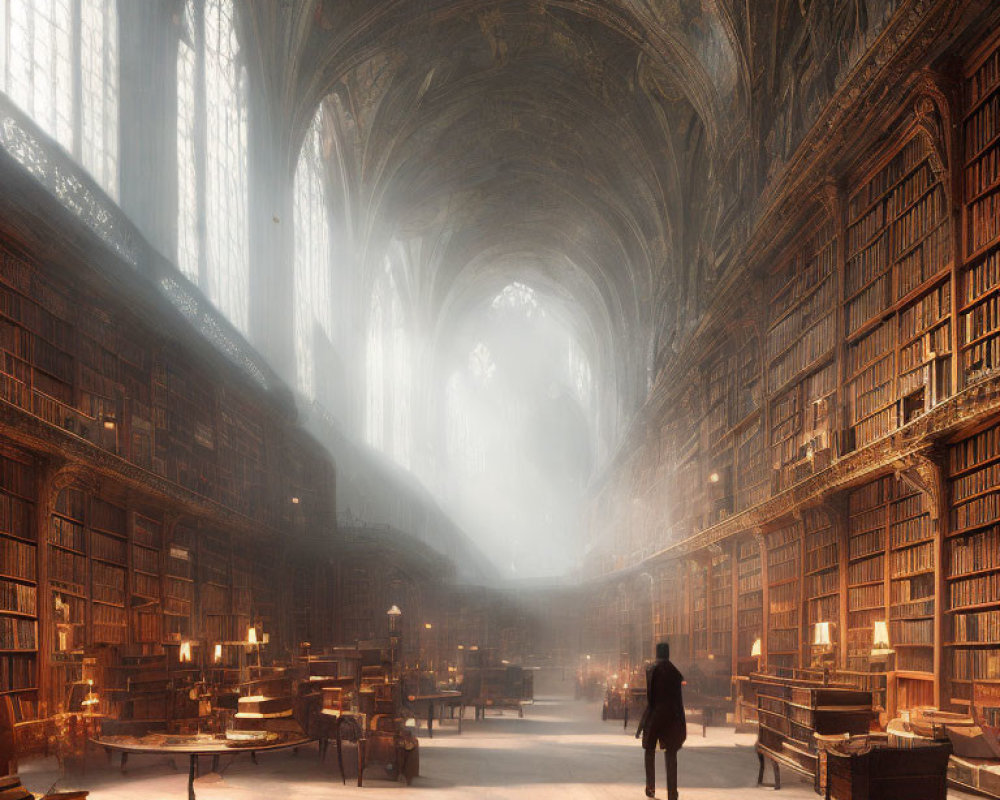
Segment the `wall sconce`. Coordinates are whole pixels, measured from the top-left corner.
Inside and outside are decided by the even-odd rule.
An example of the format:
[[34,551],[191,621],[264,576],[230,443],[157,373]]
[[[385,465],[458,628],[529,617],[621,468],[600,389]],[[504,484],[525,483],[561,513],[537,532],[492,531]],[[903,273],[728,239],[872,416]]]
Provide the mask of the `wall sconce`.
[[762,643],[761,638],[756,638],[753,643],[750,652],[750,656],[754,658],[759,658],[761,655],[762,647]]
[[393,604],[386,612],[390,634],[397,631],[399,618],[402,616],[402,612],[397,605]]
[[220,663],[222,659],[222,647],[221,643],[217,643],[214,645],[213,660],[214,663]]
[[185,641],[180,643],[178,659],[180,663],[190,663],[192,660],[192,647],[190,641]]
[[265,644],[263,645],[269,644],[269,633],[267,632],[263,632],[261,638],[261,644]]
[[425,622],[424,627],[426,630],[431,630],[433,627],[432,623],[426,623]]
[[457,647],[458,650],[465,650],[464,645],[459,644]]
[[300,503],[300,499],[296,496],[292,496],[294,497],[291,497],[291,503],[296,505]]
[[247,634],[247,644],[252,645],[258,644],[257,632],[255,626],[249,626]]
[[473,645],[468,648],[472,651],[478,651],[479,649],[478,645]]
[[720,480],[720,476],[718,472],[713,472],[709,475],[708,479],[710,483],[718,483]]
[[105,430],[110,431],[114,431],[116,428],[116,421],[114,416],[105,416],[102,421],[102,425]]

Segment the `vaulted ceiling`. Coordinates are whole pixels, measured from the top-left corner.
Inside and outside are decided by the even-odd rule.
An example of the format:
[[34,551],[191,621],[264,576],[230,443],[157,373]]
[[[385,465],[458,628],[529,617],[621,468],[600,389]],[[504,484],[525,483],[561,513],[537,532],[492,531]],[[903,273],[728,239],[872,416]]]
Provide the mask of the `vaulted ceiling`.
[[330,170],[336,189],[334,215],[369,269],[393,240],[411,255],[405,290],[435,337],[446,337],[474,309],[513,278],[529,281],[570,319],[616,407],[626,416],[641,403],[658,360],[694,325],[752,215],[754,200],[785,160],[834,88],[883,27],[898,3],[894,0],[347,0],[282,2],[253,0],[242,7],[251,79],[271,97],[276,138],[286,141],[289,171],[293,171],[298,145],[321,102],[335,143]]

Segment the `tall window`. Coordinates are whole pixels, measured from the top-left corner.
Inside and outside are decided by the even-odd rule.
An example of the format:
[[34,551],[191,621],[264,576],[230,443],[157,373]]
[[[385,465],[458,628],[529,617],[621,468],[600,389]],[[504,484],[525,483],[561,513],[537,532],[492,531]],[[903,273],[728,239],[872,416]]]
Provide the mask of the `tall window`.
[[412,347],[393,267],[393,257],[401,255],[393,247],[384,262],[384,270],[375,281],[369,318],[366,354],[366,400],[365,433],[367,442],[406,468],[411,464]]
[[185,274],[196,280],[209,299],[241,332],[248,330],[249,292],[247,137],[247,75],[240,61],[234,19],[234,0],[187,0],[185,7],[185,29],[178,51],[178,265]]
[[66,149],[95,179],[110,196],[118,199],[118,84],[117,13],[115,0],[0,0],[0,83],[4,92],[50,136]]
[[331,249],[324,176],[324,157],[323,110],[321,105],[303,143],[295,175],[294,190],[294,250],[295,338],[298,388],[309,398],[315,398],[317,392],[315,366],[317,338],[321,335],[332,339]]

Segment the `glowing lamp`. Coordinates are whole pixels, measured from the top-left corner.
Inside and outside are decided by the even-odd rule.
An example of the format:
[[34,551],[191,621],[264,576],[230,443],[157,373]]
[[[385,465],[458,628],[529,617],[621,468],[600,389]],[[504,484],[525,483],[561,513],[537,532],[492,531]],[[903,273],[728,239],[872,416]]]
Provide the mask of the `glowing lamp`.
[[428,630],[431,630],[433,627],[432,623],[428,623],[430,622],[424,624],[424,628]]
[[190,663],[192,659],[192,650],[190,641],[185,641],[180,644],[178,659],[182,663]]
[[762,643],[760,638],[756,638],[753,643],[751,648],[750,657],[761,657]]
[[255,626],[250,626],[248,629],[247,639],[247,643],[253,645],[258,644],[257,632]]
[[300,503],[300,499],[296,496],[294,496],[290,498],[292,504],[296,504],[296,505]]
[[221,643],[216,643],[214,646],[213,659],[214,663],[220,663],[222,659],[222,647]]
[[817,622],[814,627],[813,645],[827,647],[832,645],[831,632],[831,622]]
[[709,482],[714,483],[718,483],[720,480],[720,475],[716,472],[712,472],[708,478]]
[[880,620],[874,622],[873,631],[873,655],[891,650],[888,629],[886,621]]

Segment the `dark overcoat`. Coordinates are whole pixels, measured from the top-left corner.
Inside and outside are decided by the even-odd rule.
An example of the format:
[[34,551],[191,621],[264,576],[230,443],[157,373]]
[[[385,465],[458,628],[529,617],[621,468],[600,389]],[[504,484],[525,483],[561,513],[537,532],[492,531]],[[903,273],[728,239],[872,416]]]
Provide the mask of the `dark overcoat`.
[[644,715],[642,744],[645,749],[655,748],[658,743],[662,749],[680,749],[686,739],[686,720],[682,696],[683,676],[669,660],[658,660],[647,668],[646,678],[647,688],[647,709]]

